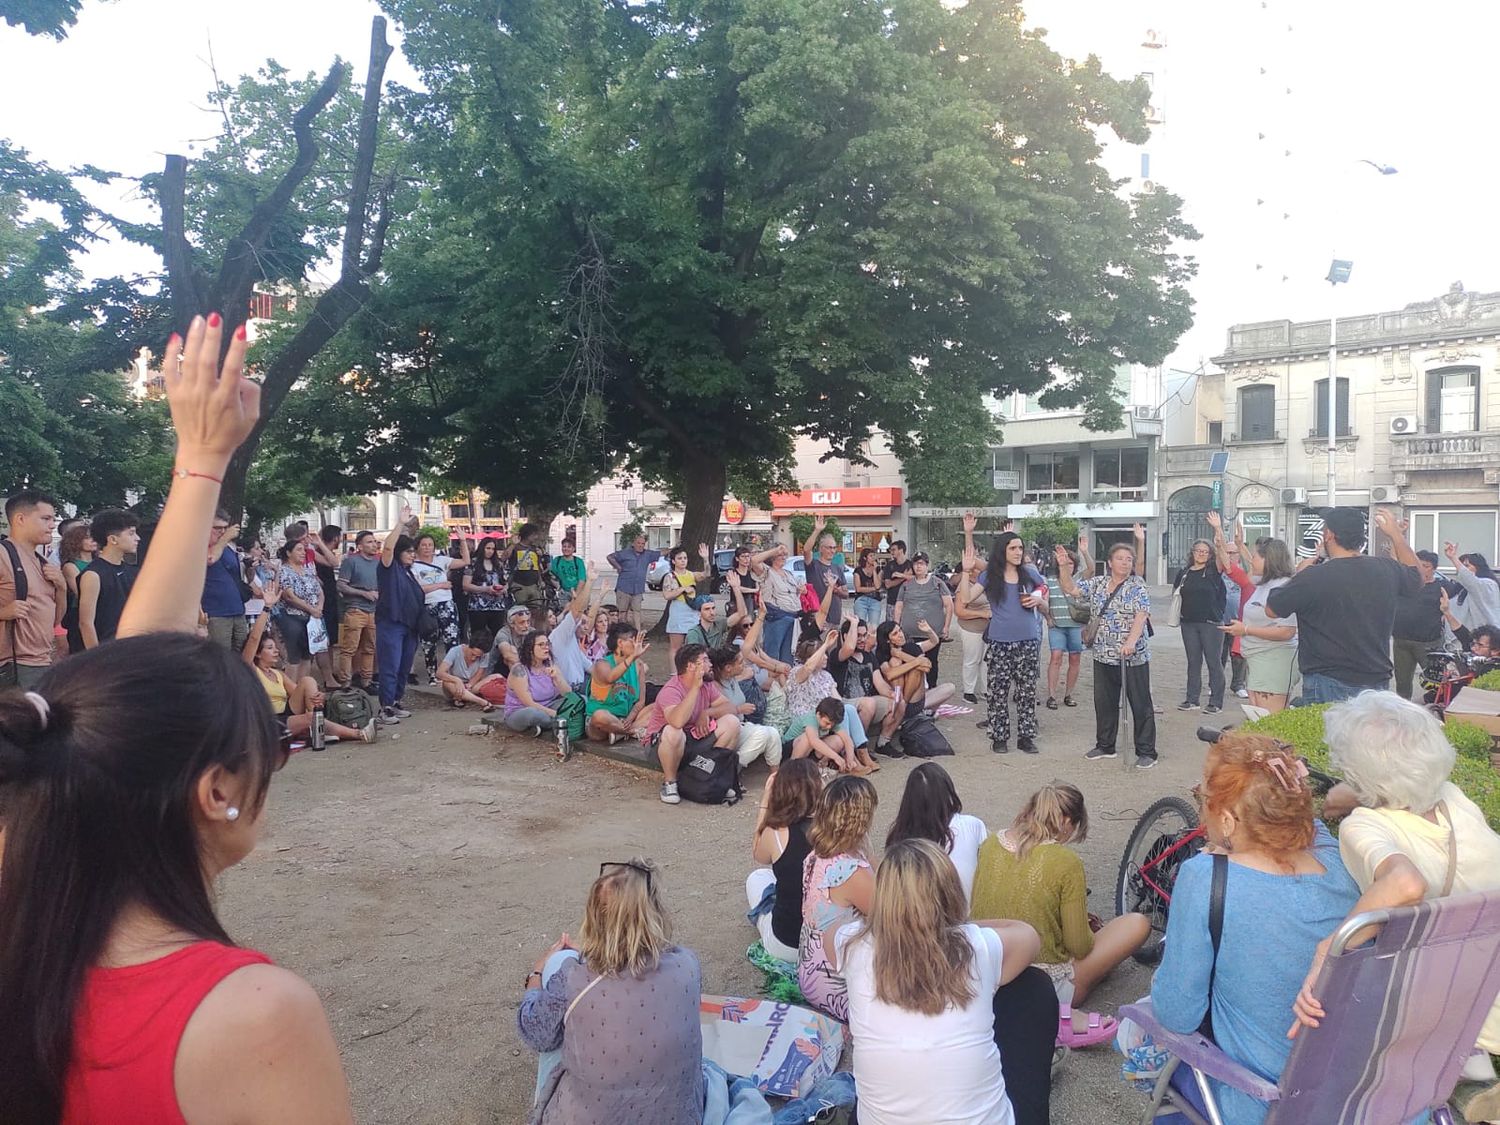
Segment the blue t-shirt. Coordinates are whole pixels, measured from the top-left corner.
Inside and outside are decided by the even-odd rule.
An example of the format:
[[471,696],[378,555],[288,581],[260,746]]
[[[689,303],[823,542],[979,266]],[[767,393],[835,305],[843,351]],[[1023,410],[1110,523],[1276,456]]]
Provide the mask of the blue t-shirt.
[[241,575],[239,554],[231,546],[227,546],[214,563],[208,565],[201,602],[202,611],[209,617],[225,617],[244,616],[245,610],[238,583]]
[[[1294,1043],[1285,1036],[1294,1019],[1292,1004],[1310,968],[1318,943],[1335,931],[1359,897],[1359,889],[1341,861],[1338,844],[1319,821],[1313,851],[1326,871],[1320,875],[1275,875],[1230,862],[1225,894],[1224,921],[1213,986],[1212,1009],[1215,1040],[1226,1055],[1270,1081],[1278,1081]],[[1213,857],[1202,853],[1181,865],[1173,890],[1163,959],[1153,981],[1151,995],[1156,1016],[1170,1030],[1185,1034],[1197,1030],[1208,1008],[1209,979],[1214,960],[1208,922]],[[1259,1125],[1267,1114],[1267,1104],[1214,1082],[1225,1125]]]
[[[984,635],[986,642],[1010,642],[1038,640],[1041,634],[1041,615],[1038,610],[1025,608],[1021,603],[1021,583],[1007,583],[1003,602],[990,602],[991,616]],[[1046,583],[1042,576],[1033,566],[1024,565],[1020,568],[1030,579],[1032,587],[1024,592],[1032,592]],[[974,581],[983,589],[988,572],[982,569]]]

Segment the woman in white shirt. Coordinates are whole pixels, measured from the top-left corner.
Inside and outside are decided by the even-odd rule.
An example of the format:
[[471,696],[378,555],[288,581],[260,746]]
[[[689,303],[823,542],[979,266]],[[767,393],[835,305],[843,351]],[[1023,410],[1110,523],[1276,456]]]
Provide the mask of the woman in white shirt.
[[[862,1125],[906,1125],[918,1121],[933,1125],[1025,1125],[1013,1109],[995,1035],[996,991],[1025,971],[1039,949],[1039,939],[1029,926],[1015,922],[967,923],[967,906],[955,867],[937,843],[910,838],[891,846],[879,868],[870,915],[827,936],[831,956],[847,982],[850,1028],[855,1045],[853,1069],[860,1095],[859,1114]],[[1048,1086],[1048,1066],[1044,1064],[1039,1075],[1008,1075],[1015,1084]],[[1041,1027],[1034,1032],[1047,1041],[1047,1059],[1056,1028]],[[1005,1021],[1013,1023],[1018,1014],[1007,1006]]]
[[1295,615],[1273,618],[1266,613],[1266,603],[1270,592],[1286,584],[1295,572],[1289,547],[1280,539],[1265,539],[1249,554],[1249,566],[1257,587],[1244,606],[1241,619],[1222,626],[1222,631],[1241,638],[1241,653],[1247,664],[1246,685],[1251,705],[1274,713],[1286,708],[1297,665],[1297,632]]
[[[438,552],[433,535],[423,532],[416,539],[416,557],[412,565],[412,572],[422,587],[425,605],[437,619],[442,630],[435,637],[423,640],[421,645],[430,683],[438,683],[438,670],[444,657],[459,640],[458,622],[449,572],[454,563],[447,555]],[[459,542],[463,550],[461,561],[468,565],[467,542],[460,537]]]
[[901,804],[886,839],[887,849],[904,839],[926,839],[935,843],[949,855],[959,875],[966,902],[971,902],[979,848],[987,836],[987,828],[979,818],[962,812],[962,804],[949,774],[936,762],[923,762],[908,775]]

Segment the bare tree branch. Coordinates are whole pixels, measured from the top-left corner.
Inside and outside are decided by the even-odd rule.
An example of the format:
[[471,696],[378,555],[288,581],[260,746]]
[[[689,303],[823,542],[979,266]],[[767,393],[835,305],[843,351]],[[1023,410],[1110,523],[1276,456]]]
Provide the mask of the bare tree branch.
[[[370,54],[362,104],[345,236],[342,252],[342,275],[353,275],[359,270],[366,222],[366,211],[378,138],[379,116],[379,96],[385,67],[393,50],[386,38],[386,22],[383,16],[376,16],[372,22]],[[369,96],[373,88],[375,97]]]

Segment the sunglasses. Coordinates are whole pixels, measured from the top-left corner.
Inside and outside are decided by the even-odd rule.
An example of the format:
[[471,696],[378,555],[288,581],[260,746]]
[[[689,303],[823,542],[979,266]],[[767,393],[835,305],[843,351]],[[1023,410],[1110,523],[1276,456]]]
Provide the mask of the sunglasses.
[[279,738],[276,758],[272,772],[278,772],[286,766],[292,753],[292,735],[286,723],[278,723],[279,729]]
[[649,867],[629,861],[607,861],[600,864],[600,877],[621,869],[628,869],[636,871],[644,875],[646,881],[648,893],[652,890],[653,871]]

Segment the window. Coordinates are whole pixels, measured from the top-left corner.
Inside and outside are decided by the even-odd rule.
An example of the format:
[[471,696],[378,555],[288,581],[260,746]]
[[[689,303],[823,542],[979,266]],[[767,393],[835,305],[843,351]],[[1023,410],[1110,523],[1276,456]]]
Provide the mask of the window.
[[1207,443],[1211,445],[1223,445],[1223,425],[1222,421],[1211,421],[1207,423]]
[[1268,441],[1276,439],[1275,418],[1275,387],[1270,385],[1251,385],[1239,389],[1239,423],[1238,438],[1242,441]]
[[1461,554],[1475,552],[1483,555],[1491,563],[1496,558],[1497,542],[1497,514],[1494,508],[1415,511],[1411,515],[1411,543],[1414,550],[1426,549],[1438,554],[1445,570],[1449,565],[1443,553],[1443,543],[1455,542]]
[[350,505],[346,512],[347,531],[355,532],[365,530],[376,531],[376,513],[374,505],[370,500],[362,498]]
[[[1324,378],[1314,382],[1314,425],[1310,436],[1327,438],[1328,434],[1327,413],[1328,380]],[[1350,425],[1349,381],[1345,378],[1338,378],[1336,385],[1336,407],[1337,429],[1336,436],[1349,436],[1352,432]]]
[[1094,492],[1107,494],[1107,498],[1137,500],[1144,499],[1147,493],[1148,453],[1146,447],[1126,447],[1114,449],[1096,449],[1094,453]]
[[1024,500],[1031,502],[1074,500],[1079,499],[1080,459],[1076,451],[1027,454]]
[[1427,373],[1425,430],[1429,433],[1455,433],[1474,432],[1480,430],[1479,413],[1479,370],[1477,366],[1431,370]]

